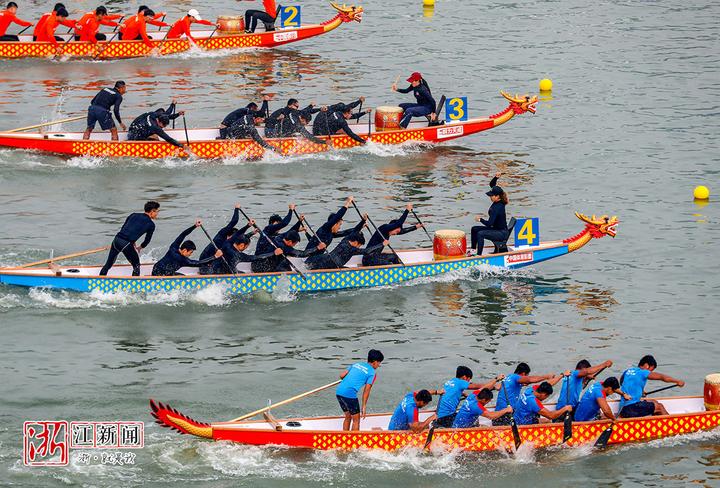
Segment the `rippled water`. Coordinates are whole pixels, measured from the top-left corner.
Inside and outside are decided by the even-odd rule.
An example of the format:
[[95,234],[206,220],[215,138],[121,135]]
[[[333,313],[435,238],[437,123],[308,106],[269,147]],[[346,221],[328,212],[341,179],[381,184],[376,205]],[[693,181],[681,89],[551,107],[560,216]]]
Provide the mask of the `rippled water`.
[[[151,197],[163,203],[149,258],[161,256],[167,243],[198,216],[214,229],[224,223],[237,200],[260,221],[293,201],[315,226],[350,193],[375,220],[390,218],[411,200],[429,227],[469,228],[475,214],[487,210],[486,181],[499,169],[510,195],[512,216],[540,216],[542,239],[563,239],[582,229],[572,212],[617,214],[622,221],[617,239],[596,241],[577,253],[521,272],[499,273],[486,270],[390,288],[297,296],[285,292],[241,298],[226,297],[221,289],[153,297],[87,295],[0,287],[0,320],[3,336],[0,445],[1,484],[20,486],[167,486],[181,483],[202,486],[376,486],[449,483],[454,486],[685,485],[720,483],[718,434],[703,434],[592,453],[583,448],[524,452],[516,458],[455,453],[320,453],[211,443],[174,434],[149,422],[148,397],[161,399],[202,420],[223,420],[333,380],[343,367],[378,346],[387,356],[371,397],[371,411],[391,410],[409,388],[439,386],[460,363],[470,365],[481,379],[508,370],[524,359],[539,373],[569,368],[580,358],[615,360],[614,373],[654,352],[663,371],[688,380],[683,394],[700,394],[704,374],[718,371],[716,319],[720,294],[718,204],[694,205],[690,192],[699,183],[718,191],[719,4],[708,2],[487,2],[438,0],[432,17],[424,17],[420,0],[388,2],[367,1],[365,20],[317,39],[272,51],[249,51],[220,56],[193,53],[165,59],[96,62],[2,61],[0,108],[3,127],[15,127],[83,111],[96,89],[119,78],[129,82],[125,118],[177,97],[192,127],[215,124],[232,108],[268,92],[276,95],[275,107],[290,96],[326,103],[365,95],[370,107],[402,100],[388,89],[394,78],[419,69],[437,94],[469,96],[472,117],[494,113],[505,106],[497,91],[532,92],[541,77],[553,78],[554,94],[541,100],[536,116],[524,115],[492,131],[433,148],[366,148],[317,156],[259,161],[114,161],[97,158],[65,158],[0,149],[0,265],[13,264],[105,245],[125,216]],[[42,419],[147,421],[146,446],[133,466],[72,465],[66,468],[24,468],[20,459],[22,420]],[[331,394],[322,394],[278,411],[277,415],[325,415],[338,411]],[[208,18],[253,4],[216,1],[195,6]],[[329,19],[329,9],[322,1],[302,2],[306,22]],[[425,245],[424,234],[412,233],[398,239],[397,247]],[[28,19],[43,9],[26,5],[19,16]],[[185,2],[166,7],[173,15],[191,6]],[[136,4],[117,2],[113,8],[136,9]]]

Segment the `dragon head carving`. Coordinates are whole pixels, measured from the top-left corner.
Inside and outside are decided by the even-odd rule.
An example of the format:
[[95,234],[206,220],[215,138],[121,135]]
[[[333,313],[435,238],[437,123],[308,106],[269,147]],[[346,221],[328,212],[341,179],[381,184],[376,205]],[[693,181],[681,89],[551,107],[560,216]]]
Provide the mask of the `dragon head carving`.
[[341,20],[346,23],[353,21],[360,22],[362,21],[363,8],[360,6],[357,7],[353,6],[347,6],[345,3],[341,6],[336,3],[331,2],[331,6],[336,9]]
[[597,218],[594,214],[591,218],[581,213],[575,212],[577,218],[586,223],[586,229],[593,238],[600,238],[606,235],[608,235],[613,238],[616,236],[617,230],[617,226],[620,222],[616,216],[609,217],[605,215]]
[[506,92],[500,91],[501,95],[509,101],[513,111],[518,115],[527,112],[536,113],[536,105],[539,97],[535,96],[523,95],[525,96],[517,95],[513,96]]

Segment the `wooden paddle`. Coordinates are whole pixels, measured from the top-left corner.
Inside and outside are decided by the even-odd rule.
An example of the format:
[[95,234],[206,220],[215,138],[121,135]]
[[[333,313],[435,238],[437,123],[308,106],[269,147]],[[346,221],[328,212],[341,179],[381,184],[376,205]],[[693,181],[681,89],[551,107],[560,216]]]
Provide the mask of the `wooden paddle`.
[[24,131],[52,125],[67,122],[75,121],[85,119],[87,115],[82,115],[80,116],[72,117],[43,123],[30,126],[17,128],[5,131],[3,132],[11,133],[20,132]]
[[[322,242],[310,225],[307,221],[307,219],[303,220],[303,225],[306,226],[313,236],[317,238],[319,242]],[[340,265],[336,259],[326,248],[321,252],[326,252],[327,250],[327,253],[337,267],[338,268],[342,268],[342,266]],[[298,220],[301,221],[300,217],[295,209],[293,209],[293,212]]]
[[[307,278],[292,262],[285,254],[281,254],[288,263],[291,268],[303,278],[303,280],[307,280]],[[260,232],[261,236],[265,238],[271,245],[274,249],[278,249],[278,247],[272,239],[268,236],[265,233],[262,229],[255,224],[254,227]],[[249,223],[251,220],[244,211],[240,208],[239,210]]]
[[88,250],[70,254],[56,257],[33,262],[27,263],[16,267],[18,268],[27,268],[58,261],[65,260],[73,258],[101,252],[110,249],[110,245],[102,247]]
[[[522,443],[522,440],[519,433],[519,430],[514,417],[514,411],[509,415],[511,415],[511,427],[514,444],[516,449],[518,449]],[[510,406],[510,399],[507,393],[505,385],[503,380],[501,383],[503,393],[506,399],[506,401]]]
[[275,408],[288,404],[306,397],[332,387],[338,385],[342,380],[338,380],[331,383],[300,394],[279,402],[243,415],[229,421],[230,422],[238,422],[263,413]]
[[[207,237],[217,252],[219,250],[212,238],[206,230],[203,225],[200,225],[200,227],[203,232]],[[237,276],[236,270],[230,265],[225,256],[221,256],[221,257],[232,273],[236,278]]]
[[668,386],[654,390],[651,391],[644,394],[644,396],[648,396],[663,391],[674,388],[680,386],[676,384],[674,384],[669,386]]
[[410,210],[419,224],[420,223],[427,236],[431,243],[431,245],[433,244],[433,240],[424,225],[424,224],[416,213],[414,209]]
[[[382,234],[369,216],[367,219],[371,224],[377,233],[378,232],[383,239],[389,241],[389,235],[387,238]],[[388,241],[388,247],[398,259],[403,267],[406,266],[395,250],[393,248]],[[360,218],[364,220],[364,218],[362,214],[357,206],[353,200],[352,204],[358,214]]]

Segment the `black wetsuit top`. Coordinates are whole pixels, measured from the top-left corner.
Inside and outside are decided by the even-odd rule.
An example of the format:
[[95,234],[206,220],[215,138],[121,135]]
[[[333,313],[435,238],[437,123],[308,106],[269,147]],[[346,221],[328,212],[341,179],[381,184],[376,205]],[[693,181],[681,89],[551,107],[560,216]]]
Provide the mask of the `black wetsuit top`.
[[[268,258],[274,255],[274,252],[258,255],[250,255],[243,252],[239,251],[232,245],[232,238],[226,241],[221,248],[224,259],[221,258],[216,260],[211,263],[212,267],[206,273],[201,270],[201,274],[233,274],[233,270],[237,271],[237,265],[243,262],[252,262]],[[239,231],[236,235],[241,234]]]
[[217,258],[212,256],[204,260],[194,260],[180,254],[180,246],[186,237],[195,230],[196,226],[193,225],[181,233],[173,242],[164,256],[153,266],[152,273],[153,276],[171,276],[176,275],[178,270],[183,267],[198,267]]
[[263,101],[262,105],[258,111],[252,111],[249,106],[249,103],[247,107],[240,108],[230,113],[223,119],[222,124],[226,127],[230,127],[238,120],[244,116],[250,114],[254,114],[255,117],[266,117],[268,109],[268,101]]
[[115,117],[120,124],[122,122],[119,109],[123,99],[122,95],[114,88],[104,88],[98,92],[92,100],[91,104],[105,109],[109,111],[112,106]]
[[132,213],[127,218],[120,230],[116,235],[117,238],[134,243],[145,233],[145,239],[140,245],[140,247],[145,248],[148,246],[152,238],[155,228],[155,224],[151,218],[145,213]]
[[[177,147],[182,147],[182,144],[167,134],[157,123],[157,118],[161,115],[157,111],[144,113],[133,120],[128,130],[128,140],[135,141],[141,141],[150,140],[150,135],[156,135],[167,142]],[[169,115],[169,118],[176,118],[179,114]]]
[[[217,249],[221,249],[228,237],[229,232],[235,227],[239,220],[239,209],[235,208],[231,219],[226,226],[225,226],[218,231],[213,238],[213,243],[208,244],[203,250],[200,255],[200,259],[203,259],[213,255]],[[245,231],[249,226],[244,226]]]
[[411,226],[403,228],[402,227],[410,212],[406,209],[399,219],[386,224],[381,225],[378,229],[379,231],[374,232],[367,245],[367,247],[372,247],[382,243],[385,240],[389,240],[390,236],[389,232],[396,228],[401,227],[400,235],[416,230],[417,226]]
[[345,237],[355,232],[360,232],[364,225],[364,221],[361,220],[354,228],[339,231],[336,233],[332,233],[332,227],[343,218],[347,211],[347,207],[343,206],[335,213],[331,214],[326,222],[316,230],[315,235],[311,236],[308,236],[308,243],[305,249],[316,248],[321,241],[327,246],[329,246],[335,237]]
[[[313,135],[327,135],[327,130],[326,126],[329,116],[336,111],[342,111],[349,107],[349,108],[353,109],[360,105],[361,101],[358,99],[357,101],[347,104],[341,102],[333,105],[328,106],[327,110],[317,114],[313,123]],[[357,120],[364,114],[362,113],[352,114],[351,120],[353,119]]]
[[[254,261],[251,266],[254,272],[271,272],[280,270],[283,271],[290,269],[284,257],[298,257],[302,258],[307,257],[317,250],[316,248],[300,251],[290,246],[286,245],[283,239],[283,235],[279,235],[272,239],[275,244],[275,246],[283,250],[284,255],[274,255],[275,248],[268,243],[268,247],[272,249],[273,253],[268,257]],[[261,236],[259,242],[264,240],[268,240]]]
[[[340,130],[341,130],[350,137],[361,144],[365,144],[367,142],[352,131],[347,122],[342,111],[335,111],[324,119],[323,123],[326,127],[319,127],[316,125],[313,126],[313,133],[317,135],[334,135]],[[316,120],[315,125],[319,122]]]
[[251,138],[261,146],[267,149],[276,149],[265,141],[258,132],[255,126],[254,119],[257,116],[253,113],[249,113],[239,118],[229,127],[228,132],[229,138],[234,139],[242,139]]
[[433,97],[430,90],[427,86],[422,83],[420,83],[416,88],[411,85],[406,89],[399,88],[396,90],[400,93],[408,93],[412,91],[415,97],[418,104],[429,108],[433,113],[436,109],[436,102]]
[[375,246],[363,248],[356,248],[349,243],[350,236],[343,239],[330,253],[326,254],[313,256],[307,259],[305,263],[308,269],[331,269],[344,266],[354,255],[367,255],[377,252],[381,252],[384,246],[382,242]]
[[[492,203],[488,211],[488,219],[480,219],[481,223],[490,229],[508,231],[506,216],[506,205],[501,201]],[[492,187],[496,186],[497,181],[497,177],[494,177],[491,181],[489,186]]]
[[[287,215],[278,223],[267,225],[263,230],[264,234],[272,239],[277,236],[278,232],[288,225],[292,218],[293,212],[289,209]],[[261,235],[260,236],[256,246],[255,255],[263,254],[274,251],[274,249],[270,243]]]

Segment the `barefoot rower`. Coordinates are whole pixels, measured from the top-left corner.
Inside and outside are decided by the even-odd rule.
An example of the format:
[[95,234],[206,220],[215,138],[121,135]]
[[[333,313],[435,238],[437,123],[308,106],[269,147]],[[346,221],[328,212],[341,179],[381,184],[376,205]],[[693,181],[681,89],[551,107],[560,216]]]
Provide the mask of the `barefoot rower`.
[[[398,219],[392,220],[386,224],[379,226],[377,231],[372,236],[367,246],[371,248],[376,246],[383,241],[389,241],[390,236],[400,235],[420,229],[423,225],[419,223],[403,228],[403,225],[413,207],[411,203],[408,203],[404,212]],[[380,251],[376,251],[363,257],[362,264],[366,266],[388,265],[393,264],[400,264],[399,258],[394,254],[383,253]]]
[[236,121],[249,114],[253,114],[257,117],[267,117],[268,113],[268,105],[270,98],[268,95],[264,95],[262,104],[259,109],[258,106],[255,102],[251,102],[245,107],[240,108],[233,111],[226,116],[221,123],[219,128],[220,130],[220,139],[230,139],[228,130]]
[[199,267],[214,260],[223,256],[222,250],[217,250],[214,255],[203,260],[194,260],[190,259],[196,248],[195,243],[190,240],[184,241],[194,230],[202,225],[201,221],[197,220],[194,225],[183,231],[173,242],[170,246],[167,252],[152,268],[152,276],[168,276],[183,275],[177,271],[183,267]]
[[485,407],[493,399],[493,393],[491,389],[483,388],[483,389],[472,391],[468,397],[463,401],[460,404],[457,414],[451,428],[467,428],[477,426],[479,417],[484,417],[493,420],[512,413],[513,409],[509,406],[499,411],[490,411]]
[[495,384],[505,378],[502,375],[485,384],[477,383],[471,383],[473,373],[471,369],[465,366],[459,366],[456,370],[456,377],[445,382],[443,386],[444,392],[438,403],[436,426],[444,428],[451,428],[455,419],[458,405],[465,390],[469,389],[476,390],[474,389],[494,388]]
[[[536,376],[530,376],[531,369],[527,363],[522,362],[515,368],[514,373],[507,376],[503,381],[504,388],[499,391],[498,397],[496,403],[495,411],[499,411],[509,406],[515,408],[519,399],[523,386],[552,379],[556,376],[552,374]],[[493,425],[509,425],[511,418],[508,416],[503,416],[493,421]],[[563,378],[559,376],[558,380]]]
[[571,372],[569,376],[564,377],[562,381],[560,393],[556,405],[556,409],[560,409],[566,405],[570,405],[575,410],[580,400],[580,395],[582,391],[584,382],[588,379],[592,378],[600,371],[613,365],[612,361],[608,360],[593,367],[588,360],[584,359],[577,363],[576,369]]
[[271,252],[265,254],[253,255],[249,255],[244,252],[250,244],[253,233],[243,233],[248,227],[246,226],[239,230],[222,245],[221,249],[225,259],[216,260],[211,263],[211,269],[206,272],[202,267],[199,274],[234,274],[238,272],[237,268],[238,264],[245,262],[250,263],[276,256],[280,256],[284,253],[280,247]]
[[[540,423],[540,416],[550,420],[554,420],[572,411],[572,407],[568,405],[556,410],[548,410],[541,402],[546,400],[553,392],[553,381],[544,381],[539,385],[528,388],[521,394],[514,410],[514,416],[515,420],[518,425],[528,425]],[[560,380],[561,376],[558,376],[556,382]]]
[[191,24],[195,23],[210,26],[216,25],[213,22],[202,19],[197,9],[192,9],[187,12],[187,15],[175,22],[169,30],[166,37],[168,39],[178,39],[183,35],[194,43],[197,41],[192,37],[191,30]]
[[424,389],[407,393],[395,410],[389,422],[388,430],[402,430],[416,432],[423,432],[437,416],[432,415],[423,421],[419,421],[419,410],[432,402],[432,395],[442,395],[443,390],[431,390]]
[[[299,251],[294,248],[300,240],[300,236],[297,230],[291,229],[291,230],[276,237],[272,238],[274,245],[270,244],[271,249],[279,248],[283,251],[282,255],[272,255],[263,259],[259,259],[251,263],[251,270],[256,273],[269,272],[282,272],[291,270],[287,257],[294,257],[303,258],[308,256],[317,250],[325,249],[325,245],[321,242],[317,247],[307,250]],[[268,240],[262,235],[259,242],[263,240]],[[257,250],[260,246],[256,246],[256,255],[258,254]]]
[[[113,120],[113,114],[123,130],[127,130],[127,128],[121,119],[120,112],[120,106],[123,100],[123,95],[128,90],[124,81],[117,81],[113,88],[104,88],[98,92],[91,102],[88,108],[87,127],[83,135],[83,140],[88,140],[97,123],[99,123],[102,130],[110,130],[112,140],[118,141],[118,132]],[[112,107],[113,113],[110,111]]]
[[83,41],[95,44],[99,41],[104,41],[108,39],[105,34],[99,32],[100,26],[103,25],[113,27],[117,27],[119,24],[113,21],[122,17],[120,14],[108,14],[106,7],[100,6],[93,12],[87,13],[79,20],[75,29],[75,41]]
[[608,377],[602,383],[598,382],[594,382],[586,391],[582,396],[574,413],[574,420],[580,422],[596,420],[600,418],[600,411],[608,419],[612,420],[616,419],[607,401],[607,396],[616,393],[622,396],[626,395],[620,389],[620,385],[616,377]]
[[322,241],[328,247],[335,237],[345,237],[351,234],[360,233],[365,225],[367,218],[363,219],[353,228],[344,231],[340,230],[343,224],[343,218],[353,201],[353,197],[349,196],[345,201],[338,211],[330,214],[326,222],[316,230],[313,236],[308,236],[308,243],[306,248],[315,247]]
[[353,232],[342,240],[333,250],[325,254],[317,254],[310,257],[305,261],[306,267],[311,270],[320,269],[335,269],[339,267],[343,267],[353,256],[360,255],[366,256],[366,255],[382,251],[383,247],[389,244],[387,240],[375,246],[363,248],[361,247],[365,242],[365,236],[360,232]]
[[[121,229],[116,235],[112,242],[107,260],[99,274],[103,276],[107,275],[109,270],[114,264],[120,252],[125,256],[132,266],[132,276],[140,276],[140,263],[138,252],[147,247],[151,241],[155,228],[154,220],[156,219],[159,212],[160,204],[154,201],[148,201],[144,207],[144,213],[134,213],[128,216]],[[139,246],[135,243],[142,235],[146,235],[143,241]]]
[[[184,110],[168,115],[168,111],[161,109],[152,112],[148,112],[141,115],[134,119],[129,128],[127,136],[129,141],[148,141],[152,140],[157,141],[161,139],[177,147],[185,147],[180,143],[164,131],[164,128],[168,126],[170,120],[174,119],[184,114]],[[174,108],[171,104],[171,109]]]
[[[372,387],[376,378],[376,371],[380,366],[384,358],[383,354],[378,350],[372,349],[368,352],[367,362],[359,362],[352,365],[345,370],[340,376],[341,381],[336,390],[336,397],[345,416],[343,427],[343,431],[355,430],[359,430],[360,426],[360,416],[365,417],[366,413],[366,409]],[[362,401],[358,401],[358,392],[363,387]]]
[[506,218],[505,208],[509,201],[507,195],[502,188],[496,185],[498,179],[502,173],[498,172],[490,183],[490,191],[486,192],[492,202],[488,212],[488,219],[486,220],[479,216],[474,219],[483,225],[471,227],[471,248],[476,251],[477,255],[483,255],[484,240],[499,241],[507,240],[508,236],[508,230]]
[[639,362],[637,367],[632,367],[624,371],[621,377],[620,381],[623,391],[629,395],[630,399],[621,398],[619,408],[619,416],[624,418],[639,417],[643,417],[653,415],[667,415],[668,413],[664,406],[659,402],[645,397],[644,389],[648,380],[653,380],[662,381],[668,383],[674,383],[680,387],[684,387],[684,381],[676,379],[670,376],[661,373],[655,372],[657,365],[655,358],[651,355],[646,355]]
[[17,24],[23,27],[29,27],[33,23],[22,20],[15,16],[19,6],[13,0],[7,4],[6,10],[0,12],[0,41],[3,42],[13,41],[15,42],[19,41],[19,37],[15,35],[6,34],[8,28],[11,23]]
[[404,89],[398,88],[396,83],[393,83],[392,90],[401,93],[408,93],[412,91],[416,99],[417,103],[402,103],[398,105],[403,109],[404,113],[400,123],[401,128],[407,128],[412,118],[415,117],[430,116],[431,120],[435,120],[436,103],[432,95],[428,84],[419,72],[414,72],[407,80],[411,85]]
[[274,31],[275,29],[274,24],[278,13],[278,9],[276,6],[275,0],[263,0],[264,11],[262,10],[256,10],[250,9],[245,12],[245,33],[254,33],[257,27],[258,21],[263,22],[267,31]]

